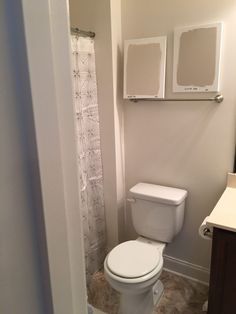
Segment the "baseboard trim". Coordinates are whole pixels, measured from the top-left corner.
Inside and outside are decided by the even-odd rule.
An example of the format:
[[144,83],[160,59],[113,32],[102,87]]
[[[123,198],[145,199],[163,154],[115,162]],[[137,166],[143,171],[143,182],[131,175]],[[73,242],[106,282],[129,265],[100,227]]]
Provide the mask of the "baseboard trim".
[[205,285],[209,285],[209,281],[210,273],[209,269],[195,264],[190,263],[186,261],[166,255],[164,255],[164,269],[170,272],[177,274],[181,276],[195,281],[201,283]]

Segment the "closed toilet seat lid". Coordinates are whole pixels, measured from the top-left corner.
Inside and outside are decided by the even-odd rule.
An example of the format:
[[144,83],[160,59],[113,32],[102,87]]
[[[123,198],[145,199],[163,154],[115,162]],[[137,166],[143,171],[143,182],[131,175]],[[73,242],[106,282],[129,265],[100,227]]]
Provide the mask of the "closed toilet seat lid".
[[161,258],[161,254],[158,249],[151,245],[150,244],[137,241],[127,241],[117,246],[108,254],[107,261],[107,265],[111,272],[118,276],[126,278],[135,278],[144,276],[151,272],[159,265]]

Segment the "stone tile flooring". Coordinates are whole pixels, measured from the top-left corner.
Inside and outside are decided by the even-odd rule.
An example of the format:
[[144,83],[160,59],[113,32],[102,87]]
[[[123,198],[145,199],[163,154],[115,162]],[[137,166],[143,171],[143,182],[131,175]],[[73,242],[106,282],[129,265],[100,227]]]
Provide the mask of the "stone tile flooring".
[[93,314],[107,314],[97,309],[94,309],[93,312]]
[[[207,300],[208,291],[208,287],[196,282],[176,275],[164,270],[160,278],[164,285],[164,293],[158,306],[154,310],[153,314],[199,314],[203,313],[202,308],[203,303]],[[89,303],[108,314],[117,314],[119,306],[119,294],[110,287],[105,278],[103,272],[98,272],[94,274],[88,293]]]

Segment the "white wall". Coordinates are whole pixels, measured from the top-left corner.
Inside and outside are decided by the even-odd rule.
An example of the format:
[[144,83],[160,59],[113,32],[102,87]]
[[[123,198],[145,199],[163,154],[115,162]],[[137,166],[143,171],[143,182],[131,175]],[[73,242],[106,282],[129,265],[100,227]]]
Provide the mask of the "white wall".
[[[232,170],[234,154],[235,135],[236,71],[236,38],[234,30],[236,29],[236,2],[232,0],[225,1],[215,0],[206,1],[202,0],[184,0],[180,1],[166,0],[128,0],[122,0],[122,17],[123,39],[149,37],[161,35],[168,35],[166,96],[175,97],[172,91],[173,29],[177,26],[191,25],[219,21],[223,21],[224,25],[222,69],[222,92],[225,98],[224,102],[220,105],[207,102],[164,103],[152,102],[143,102],[133,103],[126,101],[124,105],[125,115],[125,174],[127,191],[136,183],[141,181],[188,189],[189,194],[186,206],[185,220],[183,230],[166,250],[167,255],[204,267],[208,267],[210,258],[210,243],[201,239],[198,235],[198,228],[204,217],[210,213],[226,185],[226,173]],[[128,209],[127,232],[127,239],[135,236]],[[195,94],[194,97],[207,97],[207,94]],[[179,97],[184,96],[178,93]]]
[[36,196],[32,188],[38,179],[37,164],[35,148],[30,91],[27,67],[26,55],[20,2],[6,0],[0,2],[0,39],[1,43],[0,66],[0,124],[1,128],[0,137],[1,152],[0,157],[0,198],[1,202],[0,221],[0,313],[36,314],[51,313],[44,308],[42,276],[37,238],[36,213],[40,204],[40,197],[37,205],[32,195]]
[[83,242],[82,233],[82,223],[79,200],[79,184],[76,159],[75,118],[72,96],[71,55],[68,2],[66,1],[48,0],[35,2],[23,0],[24,23],[33,111],[37,144],[38,160],[41,184],[42,208],[46,236],[48,267],[48,277],[50,281],[50,290],[52,297],[53,313],[60,314],[70,313],[87,314],[87,305],[85,275]]

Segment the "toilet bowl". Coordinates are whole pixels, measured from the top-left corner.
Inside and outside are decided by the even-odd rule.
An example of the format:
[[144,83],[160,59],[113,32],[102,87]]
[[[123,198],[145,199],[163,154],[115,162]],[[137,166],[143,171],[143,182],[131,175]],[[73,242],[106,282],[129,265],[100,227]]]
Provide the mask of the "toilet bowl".
[[121,302],[120,313],[125,314],[150,314],[153,308],[157,303],[163,292],[163,286],[159,279],[163,266],[163,252],[165,247],[164,243],[159,242],[139,237],[137,240],[127,241],[114,248],[108,255],[104,263],[104,269],[106,278],[110,285],[117,291],[121,293]]
[[135,240],[124,242],[113,248],[106,258],[104,264],[104,268],[105,276],[110,285],[121,294],[120,314],[151,314],[155,305],[159,302],[163,292],[163,286],[159,278],[163,268],[163,254],[166,244],[172,241],[181,229],[183,224],[185,203],[188,191],[180,189],[145,183],[139,183],[130,189],[132,219],[134,227],[139,237]]

